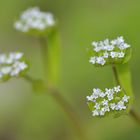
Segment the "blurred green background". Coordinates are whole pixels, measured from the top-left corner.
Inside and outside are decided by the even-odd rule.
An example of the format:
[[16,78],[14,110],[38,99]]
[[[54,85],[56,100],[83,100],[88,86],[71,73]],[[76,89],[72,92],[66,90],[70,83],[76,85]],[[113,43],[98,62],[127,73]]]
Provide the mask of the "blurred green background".
[[[133,56],[130,63],[132,73],[134,90],[136,98],[135,105],[138,111],[140,112],[139,92],[140,88],[139,84],[140,80],[140,46],[139,48],[140,40],[140,0],[69,0],[23,0],[25,1],[17,0],[0,0],[0,52],[19,51],[24,51],[31,64],[31,68],[29,74],[34,77],[39,78],[43,76],[40,50],[38,41],[37,39],[20,33],[14,30],[13,25],[14,22],[22,11],[33,6],[37,6],[41,8],[41,10],[52,12],[58,18],[61,36],[62,47],[61,80],[59,87],[63,94],[78,112],[80,117],[84,120],[85,130],[88,134],[88,137],[92,140],[140,140],[140,127],[129,117],[125,116],[115,119],[110,118],[102,119],[94,119],[91,115],[86,103],[85,97],[91,93],[93,87],[105,88],[106,87],[113,87],[113,77],[110,67],[106,67],[102,69],[97,69],[88,63],[87,49],[93,40],[102,40],[106,38],[115,38],[121,35],[125,38],[128,43],[132,45],[133,49]],[[78,140],[71,123],[65,114],[49,95],[38,95],[33,93],[29,83],[28,83],[23,79],[13,79],[5,83],[0,84],[0,140],[74,140]]]

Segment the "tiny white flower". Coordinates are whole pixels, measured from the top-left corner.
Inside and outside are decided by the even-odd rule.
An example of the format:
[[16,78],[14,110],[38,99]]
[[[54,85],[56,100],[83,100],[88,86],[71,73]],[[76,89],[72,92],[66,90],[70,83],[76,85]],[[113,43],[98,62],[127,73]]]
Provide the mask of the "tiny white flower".
[[5,63],[7,58],[5,54],[1,54],[0,57],[0,64],[1,64]]
[[107,95],[103,92],[102,92],[98,95],[103,98],[104,97]]
[[10,75],[13,76],[18,76],[19,72],[20,74],[20,69],[19,68],[15,68],[11,71]]
[[114,96],[113,98],[113,94],[108,94],[107,96],[109,101],[112,100],[113,100]]
[[104,116],[105,114],[105,110],[106,109],[102,108],[99,113],[101,115],[99,116]]
[[98,45],[101,49],[102,50],[104,46],[104,42],[103,41],[99,41],[98,44]]
[[105,91],[106,96],[107,95],[114,94],[114,90],[112,89],[110,89],[106,88]]
[[114,87],[114,91],[118,93],[119,92],[121,91],[120,85],[116,87]]
[[16,60],[21,58],[21,56],[22,58],[24,54],[20,52],[18,52],[15,57]]
[[126,43],[123,42],[125,41],[121,39],[116,41],[118,42],[116,44],[119,49],[122,50],[126,49],[130,47],[131,46]]
[[126,109],[126,106],[125,106],[123,101],[119,101],[117,105],[116,106],[116,110],[119,110]]
[[124,95],[122,99],[123,102],[128,102],[128,99],[131,97]]
[[29,66],[24,62],[17,62],[12,66],[16,68],[17,67],[21,70],[23,70],[27,68]]
[[91,95],[92,96],[88,96],[86,97],[88,101],[92,101],[93,100],[93,96]]
[[7,64],[12,64],[13,63],[13,59],[11,59],[10,57],[6,59],[5,62]]
[[93,93],[97,93],[99,95],[102,91],[98,88],[94,88],[93,91]]
[[93,99],[97,99],[98,98],[101,91],[101,90],[97,88],[96,90],[94,87],[92,95]]
[[95,111],[92,111],[92,115],[95,116],[99,116],[99,112],[97,110],[93,110]]
[[5,66],[7,67],[2,67],[0,71],[1,71],[2,74],[9,74],[12,70],[13,69],[9,66]]
[[99,108],[100,110],[100,104],[98,103],[96,103],[94,107],[94,108],[98,110]]
[[130,47],[131,46],[125,43],[123,46],[124,48],[125,49]]
[[105,46],[107,46],[111,43],[109,43],[109,39],[105,39],[103,42]]
[[121,52],[119,53],[118,54],[118,58],[123,58],[125,55],[125,53]]
[[95,99],[91,100],[95,103],[96,103],[96,100]]
[[99,47],[95,47],[94,50],[96,52],[98,52],[103,48]]
[[104,58],[100,56],[101,57],[97,57],[96,63],[99,64],[104,65],[106,61],[105,60]]
[[114,50],[114,46],[112,45],[107,45],[109,46],[104,46],[105,50],[109,51],[113,51]]
[[102,102],[102,105],[105,105],[103,106],[108,105],[108,100],[104,99]]
[[110,106],[110,107],[113,111],[116,107],[116,104],[115,103],[111,103]]
[[121,36],[117,38],[118,44],[124,43],[124,41],[123,36]]
[[106,111],[109,112],[110,110],[108,105],[107,105],[102,108],[106,113]]
[[98,43],[94,41],[93,43],[92,41],[92,46],[97,47],[98,47]]
[[114,51],[110,52],[110,54],[111,58],[115,58],[119,56],[118,55],[117,52],[112,52]]
[[96,62],[96,57],[91,57],[89,61],[90,63],[95,64]]
[[93,93],[92,95],[93,99],[97,99],[98,98],[98,94],[97,93]]
[[111,43],[114,47],[117,43],[117,40],[112,40]]
[[108,52],[104,52],[103,56],[104,58],[108,58],[109,57],[109,53]]

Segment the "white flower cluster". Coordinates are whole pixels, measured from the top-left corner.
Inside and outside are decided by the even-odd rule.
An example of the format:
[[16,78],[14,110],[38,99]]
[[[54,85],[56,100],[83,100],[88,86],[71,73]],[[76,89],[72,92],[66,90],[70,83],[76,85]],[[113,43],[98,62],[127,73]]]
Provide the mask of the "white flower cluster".
[[21,15],[20,19],[16,22],[15,21],[15,25],[14,25],[16,29],[21,31],[23,32],[27,32],[31,29],[42,30],[44,30],[49,27],[54,26],[55,23],[54,18],[52,14],[47,12],[41,12],[39,8],[37,7],[33,7],[35,8],[30,8],[23,12]]
[[127,48],[131,48],[129,47],[131,46],[126,43],[125,42],[122,36],[120,37],[119,37],[116,39],[109,41],[111,40],[107,39],[103,41],[96,42],[92,42],[92,46],[94,47],[93,50],[95,54],[95,56],[91,57],[89,61],[90,63],[95,64],[103,65],[106,64],[106,63],[109,58],[112,62],[115,59],[120,59],[124,58],[126,54],[125,55],[125,51]]
[[24,56],[24,54],[19,52],[12,52],[8,54],[0,54],[0,78],[2,79],[6,76],[12,77],[16,76],[19,76],[20,73],[28,68],[28,65],[22,60]]
[[93,108],[92,112],[93,114],[91,115],[96,116],[104,116],[106,112],[115,111],[117,111],[126,110],[128,102],[130,97],[126,95],[123,93],[121,88],[119,87],[121,86],[118,86],[111,89],[107,89],[107,87],[104,92],[100,89],[96,88],[96,90],[94,87],[92,95],[86,97],[88,102],[92,102],[93,104]]

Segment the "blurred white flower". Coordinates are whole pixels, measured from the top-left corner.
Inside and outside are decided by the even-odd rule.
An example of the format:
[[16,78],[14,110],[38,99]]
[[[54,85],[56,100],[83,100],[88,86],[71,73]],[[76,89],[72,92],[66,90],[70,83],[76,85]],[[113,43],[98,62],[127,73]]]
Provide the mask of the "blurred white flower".
[[28,68],[28,64],[24,61],[24,54],[20,52],[12,52],[8,54],[0,54],[0,79],[3,79],[3,81],[5,77],[6,79],[11,77],[18,76]]
[[37,7],[32,7],[34,8],[30,8],[23,12],[21,15],[19,20],[15,22],[14,27],[18,30],[24,32],[28,32],[33,29],[38,30],[36,31],[41,31],[46,29],[55,25],[55,21],[53,16],[54,15],[48,12],[44,12],[40,11],[41,10]]

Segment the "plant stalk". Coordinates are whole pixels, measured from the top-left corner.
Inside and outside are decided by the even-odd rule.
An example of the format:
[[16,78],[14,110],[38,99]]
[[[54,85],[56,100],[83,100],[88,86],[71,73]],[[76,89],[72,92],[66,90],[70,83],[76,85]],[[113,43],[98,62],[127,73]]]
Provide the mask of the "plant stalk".
[[48,92],[49,90],[50,94],[52,97],[56,102],[63,110],[70,120],[72,122],[73,126],[74,129],[76,133],[80,140],[87,140],[85,134],[84,129],[83,131],[83,127],[80,121],[80,118],[77,113],[73,108],[70,103],[66,100],[56,88],[52,87],[48,87]]
[[115,64],[112,64],[112,69],[116,83],[118,84],[116,85],[120,85],[119,77],[118,74]]
[[135,108],[131,108],[129,113],[132,118],[140,125],[140,115],[133,109]]
[[[40,46],[42,47],[40,47],[42,59],[43,64],[44,68],[44,74],[45,78],[44,78],[46,82],[50,81],[48,79],[48,73],[47,75],[48,71],[47,60],[48,60],[47,51],[48,53],[47,39],[45,37],[41,37],[39,38]],[[47,79],[47,80],[46,81],[46,79]],[[47,84],[48,84],[48,83],[47,82]]]
[[[51,96],[62,109],[64,112],[68,117],[71,122],[72,122],[73,126],[74,129],[76,133],[80,140],[87,140],[85,134],[84,129],[83,131],[83,127],[79,120],[80,120],[80,116],[79,118],[77,112],[73,109],[72,105],[67,101],[55,87],[51,86],[46,86],[42,88],[45,88],[45,91],[50,93]],[[33,84],[33,83],[38,81],[38,80],[34,79],[28,75],[26,75],[25,74],[24,79],[27,81],[31,84]],[[40,81],[42,80],[39,80],[39,82]]]
[[[129,112],[129,114],[140,126],[140,115],[135,111],[133,107],[132,106]],[[121,86],[121,81],[120,83],[119,77],[116,66],[113,64],[112,67],[112,69],[116,83]],[[124,92],[126,92],[125,88],[124,90],[123,88]]]
[[[76,133],[80,140],[86,140],[85,132],[83,131],[83,127],[80,122],[79,119],[79,117],[71,105],[61,94],[55,87],[55,86],[51,80],[52,79],[47,79],[46,81],[45,79],[46,91],[48,91],[52,97],[56,102],[62,109],[71,121],[73,125],[73,127]],[[48,54],[47,50],[48,51],[47,47],[51,47],[52,46],[47,46],[47,39],[45,38],[41,38],[40,41],[42,57],[44,66],[45,78],[48,78],[48,76],[51,72],[51,70],[48,66],[47,64],[49,62],[47,61],[51,62],[47,59],[49,59],[47,55],[48,55]],[[49,66],[51,65],[50,63]]]

